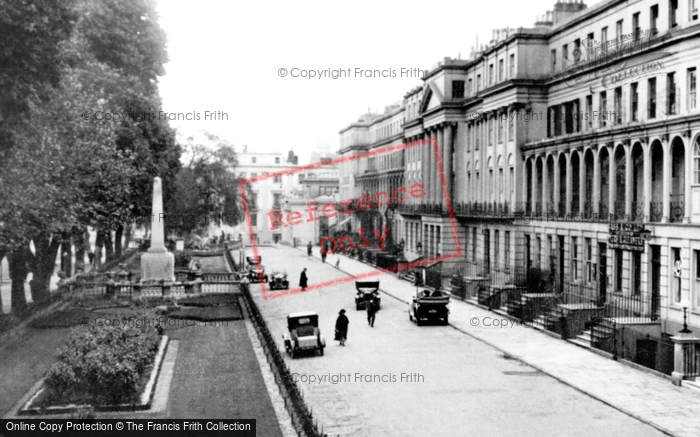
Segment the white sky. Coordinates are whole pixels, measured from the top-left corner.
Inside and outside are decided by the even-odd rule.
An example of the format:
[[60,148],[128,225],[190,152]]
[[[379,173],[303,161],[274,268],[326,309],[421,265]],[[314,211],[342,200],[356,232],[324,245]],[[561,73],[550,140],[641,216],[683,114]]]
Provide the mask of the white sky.
[[[187,135],[206,130],[232,142],[239,148],[246,143],[250,150],[287,152],[291,147],[301,156],[301,163],[307,162],[313,149],[326,144],[334,151],[338,149],[338,131],[353,122],[369,108],[374,112],[383,112],[387,105],[401,100],[407,91],[423,83],[417,78],[305,78],[279,77],[279,68],[294,69],[394,69],[399,75],[401,68],[429,68],[446,57],[467,59],[478,35],[480,44],[491,40],[492,28],[517,27],[532,27],[537,17],[552,9],[556,0],[509,0],[478,2],[474,1],[433,0],[419,3],[400,1],[360,0],[351,2],[297,1],[159,0],[160,26],[167,32],[169,60],[159,86],[165,111],[173,113],[199,113],[201,120],[170,122],[180,134]],[[204,121],[204,111],[225,111],[229,121]],[[588,0],[589,7],[598,1]]]

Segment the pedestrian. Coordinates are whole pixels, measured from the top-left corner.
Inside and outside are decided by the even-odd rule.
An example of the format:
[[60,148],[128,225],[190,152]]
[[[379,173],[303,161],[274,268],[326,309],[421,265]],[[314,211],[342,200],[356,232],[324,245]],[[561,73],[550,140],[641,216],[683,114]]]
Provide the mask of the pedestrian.
[[312,256],[312,244],[310,240],[307,246],[307,253],[309,257]]
[[299,286],[300,286],[302,291],[305,291],[308,285],[308,279],[306,273],[307,268],[304,268],[302,272],[300,277]]
[[340,260],[339,256],[336,262],[335,267],[337,269],[339,269]]
[[322,249],[321,254],[322,261],[324,264],[327,256],[327,255],[325,251],[323,250]]
[[345,346],[345,342],[347,338],[347,334],[349,322],[348,318],[345,315],[346,310],[341,309],[338,317],[336,321],[335,329],[336,333],[336,339],[340,341],[340,346]]
[[373,327],[375,321],[377,309],[377,305],[376,301],[373,295],[373,298],[367,301],[366,304],[367,317],[368,323],[370,327]]

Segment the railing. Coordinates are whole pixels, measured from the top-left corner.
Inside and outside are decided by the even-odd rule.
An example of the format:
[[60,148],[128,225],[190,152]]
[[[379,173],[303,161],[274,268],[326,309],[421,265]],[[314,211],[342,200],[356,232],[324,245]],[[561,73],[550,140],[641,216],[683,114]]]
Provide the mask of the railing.
[[238,281],[220,282],[200,282],[196,281],[183,283],[161,284],[118,283],[110,282],[75,282],[67,283],[65,286],[72,294],[84,297],[104,296],[118,298],[133,298],[131,299],[172,296],[176,298],[191,294],[195,294],[202,293],[206,294],[225,293],[234,293],[238,292]]
[[650,204],[650,215],[649,222],[661,222],[663,215],[663,202],[652,201]]
[[270,331],[251,294],[248,286],[242,288],[242,292],[252,323],[261,342],[262,347],[275,379],[277,385],[284,400],[285,405],[297,435],[311,437],[323,437],[323,432],[318,430],[318,424],[314,421],[312,412],[306,404],[293,375],[279,350],[274,336]]
[[669,222],[674,223],[678,223],[682,222],[685,215],[684,194],[670,194],[670,207]]

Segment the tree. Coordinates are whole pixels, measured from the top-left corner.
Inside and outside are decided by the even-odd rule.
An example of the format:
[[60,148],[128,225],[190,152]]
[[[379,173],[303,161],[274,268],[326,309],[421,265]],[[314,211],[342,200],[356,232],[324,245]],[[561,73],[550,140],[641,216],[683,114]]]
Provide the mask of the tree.
[[233,145],[209,133],[204,133],[204,143],[195,141],[194,137],[189,137],[184,145],[185,153],[185,164],[176,176],[172,194],[165,204],[166,214],[166,227],[177,234],[184,235],[194,232],[205,230],[212,220],[217,224],[236,225],[244,218],[237,187],[239,183],[232,170],[238,162]]

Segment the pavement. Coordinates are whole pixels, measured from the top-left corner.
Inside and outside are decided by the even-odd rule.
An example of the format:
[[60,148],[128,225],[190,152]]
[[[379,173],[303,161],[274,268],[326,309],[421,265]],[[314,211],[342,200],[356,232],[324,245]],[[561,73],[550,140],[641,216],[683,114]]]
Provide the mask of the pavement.
[[[515,323],[497,314],[458,299],[452,299],[450,305],[450,326],[497,349],[578,390],[669,435],[688,437],[700,437],[700,392],[689,388],[675,386],[668,380],[633,368],[594,353],[566,341],[554,338],[533,328]],[[381,291],[407,304],[415,291],[415,287],[393,274],[383,273],[378,276]],[[328,255],[326,263],[333,267],[340,258],[339,270],[352,276],[379,270],[343,255]],[[501,320],[508,320],[505,327],[495,325]],[[320,258],[319,248],[314,248],[314,257]],[[307,248],[297,248],[304,252]]]

